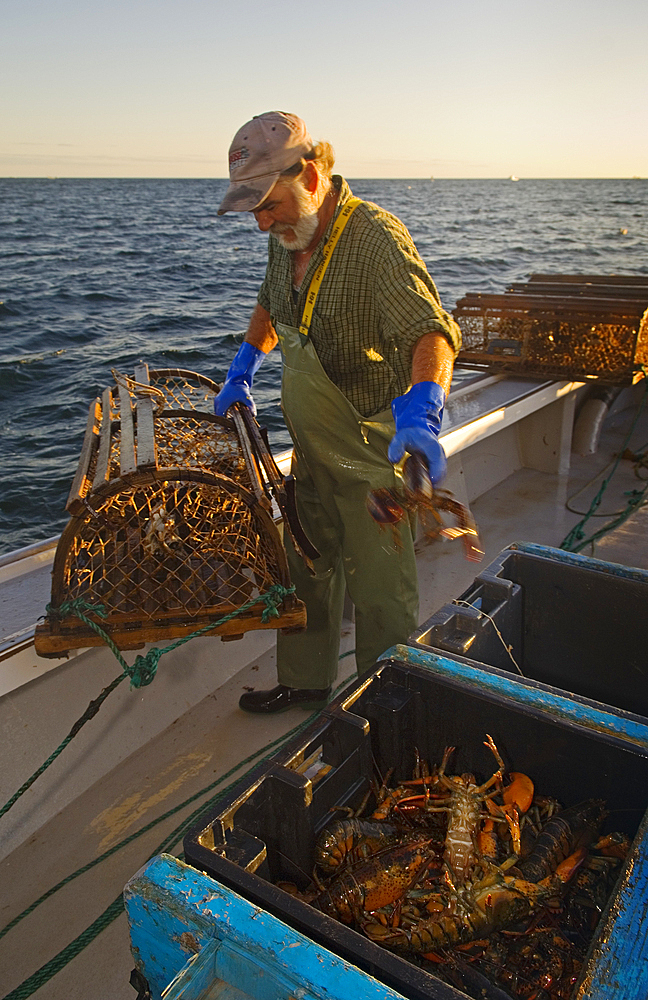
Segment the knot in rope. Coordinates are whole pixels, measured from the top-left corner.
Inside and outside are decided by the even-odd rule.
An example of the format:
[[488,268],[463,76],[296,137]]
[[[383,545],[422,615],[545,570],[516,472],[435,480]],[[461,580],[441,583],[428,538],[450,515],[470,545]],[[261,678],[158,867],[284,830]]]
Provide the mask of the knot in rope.
[[107,614],[104,605],[87,602],[84,598],[78,598],[63,602],[57,608],[49,602],[46,606],[46,613],[49,617],[58,618],[63,618],[74,615],[85,620],[83,613],[87,611],[93,613],[102,618],[106,618]]
[[260,596],[266,606],[261,615],[261,622],[266,623],[273,617],[279,617],[278,606],[283,602],[284,598],[295,591],[295,585],[286,588],[279,584],[273,584],[266,593]]
[[154,680],[156,674],[159,661],[166,650],[153,647],[143,656],[138,654],[132,666],[125,667],[125,673],[130,677],[131,683],[130,685],[131,689],[147,686]]
[[582,526],[585,521],[581,521],[571,530],[561,544],[560,548],[563,550],[570,551],[572,550],[572,546],[581,541],[585,538],[585,533]]

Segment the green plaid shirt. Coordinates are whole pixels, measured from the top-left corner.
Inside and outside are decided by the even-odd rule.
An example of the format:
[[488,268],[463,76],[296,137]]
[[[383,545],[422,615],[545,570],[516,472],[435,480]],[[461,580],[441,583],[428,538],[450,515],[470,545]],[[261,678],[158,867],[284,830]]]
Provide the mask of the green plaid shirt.
[[[406,228],[397,218],[370,202],[363,202],[353,213],[332,255],[316,301],[310,332],[310,338],[326,374],[363,416],[368,417],[388,408],[395,397],[404,394],[411,385],[412,350],[419,338],[426,333],[438,332],[445,336],[457,353],[461,343],[460,331],[453,319],[442,309],[436,288]],[[259,304],[269,312],[273,322],[298,327],[313,273],[322,259],[322,252],[338,213],[351,196],[351,190],[341,176],[334,176],[333,183],[341,190],[335,215],[312,256],[295,305],[293,297],[291,254],[273,236],[269,239],[267,272],[258,295]]]

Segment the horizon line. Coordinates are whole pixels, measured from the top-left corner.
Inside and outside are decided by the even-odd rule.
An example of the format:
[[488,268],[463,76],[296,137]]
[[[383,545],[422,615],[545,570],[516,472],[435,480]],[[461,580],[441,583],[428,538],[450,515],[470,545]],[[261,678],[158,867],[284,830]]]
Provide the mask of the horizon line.
[[[582,176],[578,177],[566,176],[537,176],[499,175],[491,177],[450,177],[429,175],[420,177],[349,176],[345,175],[345,179],[351,182],[356,181],[374,180],[415,181],[509,181],[551,181],[555,180],[568,181],[573,180],[577,181],[590,180],[594,181],[625,180],[647,180],[648,176],[638,175],[610,176]],[[88,176],[70,175],[0,175],[0,180],[147,180],[228,181],[229,177],[219,176],[205,176],[201,177],[187,176],[149,176],[127,175],[121,176],[99,175]]]

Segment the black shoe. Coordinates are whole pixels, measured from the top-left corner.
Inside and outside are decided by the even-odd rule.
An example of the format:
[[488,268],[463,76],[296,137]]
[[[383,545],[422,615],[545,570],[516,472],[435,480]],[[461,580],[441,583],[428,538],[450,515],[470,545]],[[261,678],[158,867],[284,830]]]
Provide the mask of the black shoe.
[[256,713],[275,713],[284,711],[296,705],[306,708],[319,706],[326,702],[331,692],[331,687],[324,689],[298,689],[279,684],[271,690],[267,690],[244,692],[239,701],[239,707],[245,711]]

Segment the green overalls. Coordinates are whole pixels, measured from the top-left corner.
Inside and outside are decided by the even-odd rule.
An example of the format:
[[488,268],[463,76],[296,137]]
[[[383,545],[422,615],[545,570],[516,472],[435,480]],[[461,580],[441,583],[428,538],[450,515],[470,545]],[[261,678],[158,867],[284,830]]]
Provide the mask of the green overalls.
[[295,477],[298,512],[305,531],[322,556],[314,562],[316,576],[311,576],[285,534],[290,573],[298,596],[307,606],[307,627],[304,632],[278,636],[277,661],[279,683],[296,688],[324,689],[334,682],[337,672],[345,584],[355,608],[357,669],[360,675],[370,669],[379,655],[396,642],[403,642],[418,623],[418,589],[414,547],[415,519],[404,519],[396,529],[398,542],[390,529],[379,526],[366,510],[367,493],[374,488],[399,486],[400,475],[387,459],[387,447],[396,430],[390,410],[364,419],[325,373],[310,339],[301,338],[298,328],[277,323],[276,329],[283,357],[282,410],[294,444],[292,471]]

